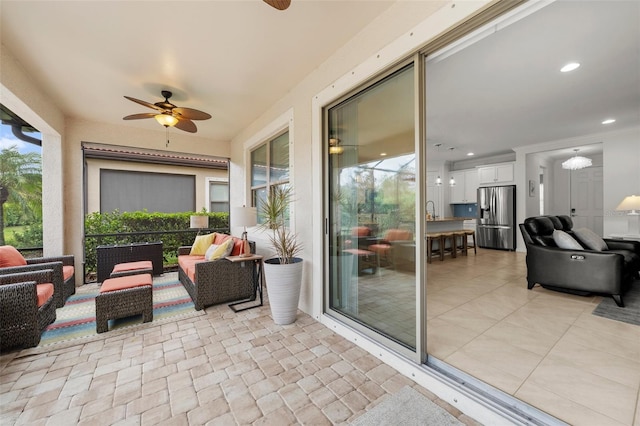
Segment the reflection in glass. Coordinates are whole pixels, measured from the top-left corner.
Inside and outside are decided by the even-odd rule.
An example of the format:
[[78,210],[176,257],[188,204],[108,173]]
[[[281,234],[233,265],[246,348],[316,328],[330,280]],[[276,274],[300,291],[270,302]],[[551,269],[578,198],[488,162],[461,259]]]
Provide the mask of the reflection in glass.
[[267,171],[266,167],[267,163],[267,146],[266,144],[259,147],[251,152],[251,163],[252,167],[251,174],[251,186],[264,185],[267,183]]
[[270,155],[270,181],[271,183],[284,181],[289,179],[289,134],[288,132],[273,140],[270,145],[271,150]]
[[328,110],[328,137],[326,143],[328,155],[330,254],[329,302],[330,308],[410,348],[415,348],[416,337],[415,214],[416,204],[413,69],[411,64],[365,90]]

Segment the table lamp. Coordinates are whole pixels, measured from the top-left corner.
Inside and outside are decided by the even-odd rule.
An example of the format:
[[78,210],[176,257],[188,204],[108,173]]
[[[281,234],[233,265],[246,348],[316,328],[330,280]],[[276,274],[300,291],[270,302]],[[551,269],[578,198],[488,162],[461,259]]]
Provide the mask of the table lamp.
[[254,207],[247,207],[244,206],[240,207],[236,207],[231,211],[230,222],[230,227],[245,227],[242,236],[243,243],[240,255],[242,257],[248,257],[252,256],[247,237],[247,227],[256,226],[257,224],[257,209]]
[[209,217],[205,215],[191,215],[190,218],[190,228],[194,229],[198,229],[198,231],[197,235],[199,235],[202,229],[205,229],[209,227]]
[[628,216],[628,234],[639,235],[640,233],[640,196],[632,195],[624,198],[622,202],[617,206],[616,211],[629,211]]

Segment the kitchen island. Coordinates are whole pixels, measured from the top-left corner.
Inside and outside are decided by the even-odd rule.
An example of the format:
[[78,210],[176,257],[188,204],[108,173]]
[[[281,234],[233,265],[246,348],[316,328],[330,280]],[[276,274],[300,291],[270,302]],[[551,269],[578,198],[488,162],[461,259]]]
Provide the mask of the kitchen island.
[[472,217],[445,217],[443,218],[432,219],[426,221],[426,232],[429,233],[438,232],[455,231],[464,230],[464,220],[472,220],[476,218]]

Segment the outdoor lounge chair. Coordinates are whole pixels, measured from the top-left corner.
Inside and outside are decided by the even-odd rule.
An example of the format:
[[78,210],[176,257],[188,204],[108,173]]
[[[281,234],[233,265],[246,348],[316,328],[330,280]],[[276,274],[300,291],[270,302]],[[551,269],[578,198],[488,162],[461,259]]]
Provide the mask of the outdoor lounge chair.
[[68,298],[75,293],[75,280],[74,259],[74,255],[68,255],[53,257],[44,257],[25,259],[19,251],[12,246],[6,245],[0,247],[0,275],[35,271],[45,269],[51,269],[53,273],[54,296],[56,308],[62,307]]
[[0,350],[17,347],[33,347],[39,344],[42,333],[48,325],[56,320],[56,310],[54,296],[54,290],[52,282],[53,272],[50,268],[37,271],[0,275]]

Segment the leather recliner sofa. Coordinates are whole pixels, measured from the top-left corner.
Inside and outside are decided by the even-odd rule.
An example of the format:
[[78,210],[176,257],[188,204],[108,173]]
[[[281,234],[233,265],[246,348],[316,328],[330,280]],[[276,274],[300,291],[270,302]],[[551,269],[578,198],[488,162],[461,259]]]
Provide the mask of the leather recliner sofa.
[[[528,289],[532,289],[537,283],[545,288],[582,295],[595,294],[611,295],[618,306],[624,307],[623,296],[633,280],[638,277],[640,269],[640,242],[624,240],[603,239],[607,248],[600,251],[591,249],[574,233],[572,219],[568,216],[539,216],[528,218],[519,225],[527,248],[526,260]],[[553,237],[554,230],[563,231],[573,237],[580,244],[581,248],[568,249],[559,247]]]

